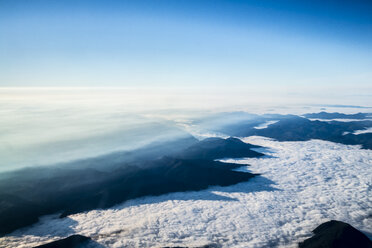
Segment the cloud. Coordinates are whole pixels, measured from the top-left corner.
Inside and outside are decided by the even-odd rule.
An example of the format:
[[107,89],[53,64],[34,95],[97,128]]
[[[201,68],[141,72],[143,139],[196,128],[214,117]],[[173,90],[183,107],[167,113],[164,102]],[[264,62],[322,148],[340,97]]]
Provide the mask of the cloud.
[[[267,147],[266,153],[271,156],[226,161],[252,165],[241,169],[263,175],[246,183],[242,183],[229,187],[214,187],[204,191],[177,193],[154,197],[149,197],[132,200],[107,210],[96,210],[70,216],[66,219],[47,218],[32,227],[21,230],[0,239],[0,244],[9,247],[28,247],[53,239],[57,236],[66,235],[64,230],[92,237],[98,242],[109,247],[150,247],[173,246],[198,246],[208,244],[216,244],[222,247],[247,247],[282,246],[295,247],[298,242],[310,236],[313,229],[320,224],[333,218],[349,223],[358,229],[367,232],[372,232],[372,224],[370,220],[372,205],[369,190],[371,183],[372,165],[372,153],[357,146],[350,146],[319,140],[312,140],[304,142],[278,142],[267,138],[252,136],[242,140],[253,144]],[[274,182],[268,190],[263,181],[266,178]],[[225,197],[212,200],[206,196],[212,194]]]
[[353,134],[356,135],[367,133],[372,133],[372,128],[366,128],[366,129],[354,131]]
[[272,121],[268,121],[257,126],[256,126],[252,128],[259,129],[264,129],[268,127],[268,126],[278,122],[278,120],[274,120]]
[[204,139],[214,137],[221,138],[225,139],[230,137],[229,136],[219,132],[206,131],[200,128],[199,129],[197,125],[195,125],[188,123],[178,122],[177,125],[189,133],[194,137],[199,140],[203,140]]

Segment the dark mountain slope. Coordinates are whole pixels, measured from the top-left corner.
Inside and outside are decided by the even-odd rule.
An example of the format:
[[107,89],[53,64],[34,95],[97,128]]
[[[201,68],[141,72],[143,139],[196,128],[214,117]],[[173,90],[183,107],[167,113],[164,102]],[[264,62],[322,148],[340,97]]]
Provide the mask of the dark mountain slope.
[[234,138],[223,139],[219,138],[208,138],[189,147],[182,152],[178,157],[189,159],[207,159],[211,160],[225,158],[231,158],[254,157],[258,157],[263,155],[263,154],[250,150],[252,148],[257,148],[260,146],[257,146],[245,143],[238,139]]
[[324,112],[314,113],[310,113],[303,115],[307,118],[329,119],[367,119],[369,114],[365,113],[348,114],[338,113],[339,112],[331,113],[325,112],[323,111]]
[[[5,234],[38,221],[39,216],[62,212],[62,217],[72,213],[76,213],[97,208],[106,208],[130,199],[150,195],[159,195],[172,192],[183,191],[201,190],[213,185],[227,186],[245,181],[254,176],[253,174],[234,171],[239,165],[216,162],[211,159],[217,158],[247,156],[258,156],[262,155],[249,150],[253,145],[246,144],[237,139],[216,139],[199,142],[197,146],[191,139],[191,145],[185,151],[185,156],[177,147],[172,149],[155,148],[151,151],[144,151],[144,158],[153,158],[149,160],[143,159],[134,160],[118,159],[108,159],[97,158],[98,162],[91,158],[92,166],[88,165],[86,159],[83,169],[72,169],[68,165],[66,170],[61,167],[49,168],[44,167],[21,170],[4,176],[0,182],[0,234]],[[167,156],[160,159],[155,159],[168,150],[172,154],[177,151],[178,159]],[[102,170],[99,161],[111,170]],[[141,156],[140,152],[135,157]]]
[[350,225],[346,223],[339,221],[333,220],[322,224],[313,230],[314,236],[310,238],[299,244],[299,248],[372,248],[372,242],[369,238],[359,231]]
[[94,242],[88,237],[87,237],[80,235],[72,235],[72,236],[52,242],[42,245],[34,247],[35,248],[77,248],[86,247],[89,243]]
[[313,121],[297,116],[286,116],[276,123],[270,125],[266,128],[262,129],[257,129],[253,128],[249,125],[244,125],[244,123],[234,125],[234,128],[226,127],[220,131],[230,135],[244,137],[255,135],[273,138],[279,141],[306,141],[312,139],[318,139],[351,145],[361,145],[365,149],[372,149],[372,134],[368,133],[356,135],[350,133],[345,135],[345,132],[353,132],[357,130],[362,130],[369,127],[372,127],[372,121],[339,122],[335,121],[326,122],[322,121]]
[[75,200],[67,205],[61,217],[67,216],[67,215],[97,208],[107,208],[124,201],[139,197],[151,195],[159,195],[172,192],[179,192],[205,189],[209,186],[213,185],[226,186],[231,185],[248,180],[254,176],[253,174],[234,171],[231,170],[240,167],[239,165],[206,160],[185,160],[166,157],[158,160],[149,162],[141,167],[129,171],[115,172],[116,176],[104,183],[84,190],[78,194],[80,196],[79,200]]

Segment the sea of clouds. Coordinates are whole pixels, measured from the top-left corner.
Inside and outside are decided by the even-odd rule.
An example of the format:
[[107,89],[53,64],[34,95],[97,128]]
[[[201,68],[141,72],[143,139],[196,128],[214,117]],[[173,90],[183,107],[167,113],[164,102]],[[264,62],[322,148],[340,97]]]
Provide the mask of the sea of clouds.
[[[359,146],[350,146],[317,140],[302,142],[278,142],[264,137],[246,137],[243,141],[268,148],[259,151],[266,153],[266,157],[225,161],[243,164],[240,170],[262,174],[247,182],[228,187],[214,187],[198,192],[179,192],[156,197],[148,197],[132,200],[105,210],[96,210],[73,215],[59,220],[58,215],[43,217],[39,223],[19,230],[0,239],[0,247],[31,247],[76,233],[88,236],[106,247],[127,247],[200,246],[208,244],[218,247],[296,247],[298,242],[310,236],[312,229],[331,218],[347,222],[368,235],[372,234],[372,185],[372,150],[361,150]],[[139,147],[157,140],[177,136],[179,132],[169,131],[176,127],[183,129],[201,140],[210,136],[226,138],[224,134],[211,132],[207,133],[192,124],[193,118],[224,111],[244,111],[260,114],[264,113],[301,114],[321,111],[351,113],[370,112],[371,108],[352,106],[299,104],[295,102],[260,102],[243,94],[239,97],[225,92],[207,96],[190,91],[179,94],[173,92],[131,89],[35,89],[0,89],[0,171],[9,170],[40,164],[47,165]],[[264,128],[273,123],[264,123],[255,128]],[[369,132],[369,128],[355,133]],[[231,100],[227,105],[226,98]],[[245,99],[240,102],[235,99]]]
[[252,136],[241,140],[264,147],[265,157],[234,160],[230,159],[223,161],[243,164],[240,170],[262,174],[247,182],[228,187],[212,187],[206,190],[195,192],[174,193],[156,197],[148,197],[132,200],[105,210],[96,210],[73,215],[62,220],[50,215],[34,226],[22,229],[0,239],[0,247],[30,247],[76,233],[92,237],[97,242],[108,247],[148,247],[181,246],[195,247],[210,244],[221,247],[296,247],[298,242],[310,236],[312,230],[320,224],[331,219],[347,222],[368,235],[372,234],[372,196],[371,192],[372,178],[372,151],[362,149],[358,146],[352,146],[317,140],[302,142],[279,142],[264,137]]

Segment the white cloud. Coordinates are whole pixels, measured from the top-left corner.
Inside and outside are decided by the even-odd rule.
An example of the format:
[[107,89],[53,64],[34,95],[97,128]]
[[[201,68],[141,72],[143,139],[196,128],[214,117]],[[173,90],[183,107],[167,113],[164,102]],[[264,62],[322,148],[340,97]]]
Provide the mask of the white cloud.
[[370,128],[368,128],[361,130],[354,131],[353,134],[356,135],[367,133],[372,133],[372,127]]
[[259,125],[254,127],[256,129],[264,129],[273,124],[278,122],[278,120],[274,120],[272,121],[268,121]]
[[214,132],[208,131],[203,130],[196,125],[191,124],[189,123],[177,122],[177,125],[189,133],[194,137],[199,140],[202,140],[207,138],[216,137],[225,139],[229,138],[229,136],[218,132]]
[[[319,140],[314,140],[303,142],[278,142],[264,137],[249,137],[242,140],[255,144],[268,147],[270,156],[240,160],[226,160],[244,164],[248,163],[253,166],[241,168],[263,175],[248,182],[228,187],[213,187],[207,190],[196,192],[176,193],[155,197],[149,197],[132,200],[107,210],[96,210],[70,216],[70,219],[45,219],[40,223],[0,239],[0,246],[15,247],[28,247],[71,233],[78,233],[92,237],[100,243],[109,247],[150,247],[173,246],[195,246],[215,243],[225,247],[255,247],[274,246],[278,243],[282,246],[296,247],[297,243],[309,236],[316,226],[328,220],[333,219],[344,221],[363,231],[372,233],[372,222],[367,217],[371,215],[372,199],[368,186],[372,184],[372,152],[355,146],[350,146]],[[274,183],[268,186],[268,180]]]

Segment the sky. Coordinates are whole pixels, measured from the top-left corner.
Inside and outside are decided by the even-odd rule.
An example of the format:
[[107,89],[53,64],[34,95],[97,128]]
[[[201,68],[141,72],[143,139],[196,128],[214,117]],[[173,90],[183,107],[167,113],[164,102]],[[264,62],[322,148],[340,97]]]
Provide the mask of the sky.
[[372,64],[372,1],[264,1],[260,0],[244,1],[209,1],[205,0],[171,1],[162,0],[154,1],[84,1],[0,0],[0,87],[173,87],[240,88],[257,89],[262,88],[306,90],[310,88],[329,89],[358,90],[355,94],[366,93],[371,94]]

